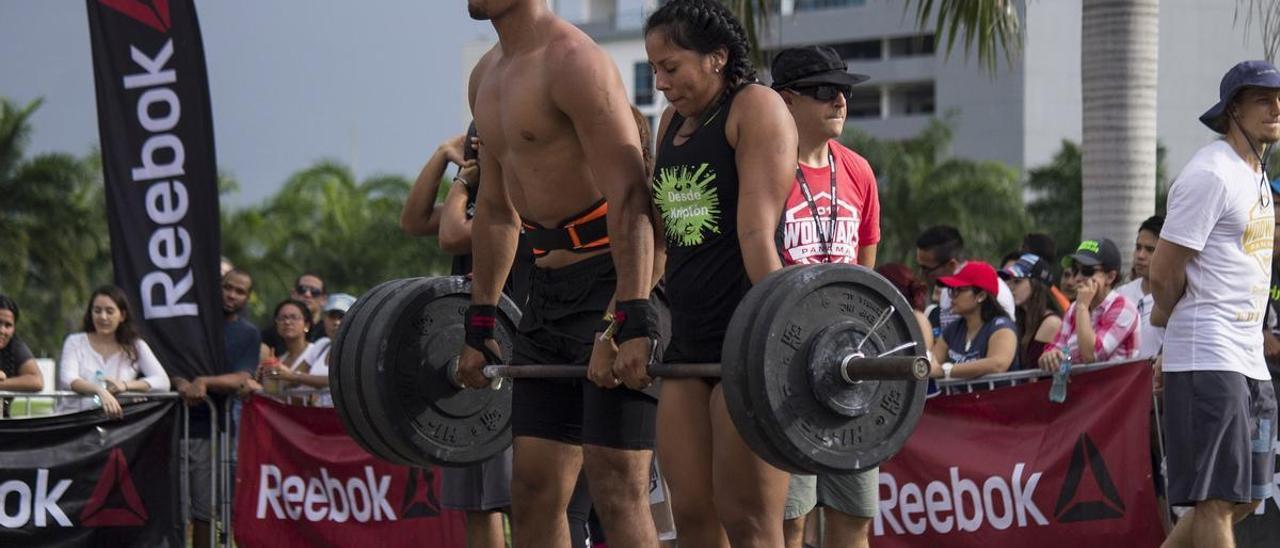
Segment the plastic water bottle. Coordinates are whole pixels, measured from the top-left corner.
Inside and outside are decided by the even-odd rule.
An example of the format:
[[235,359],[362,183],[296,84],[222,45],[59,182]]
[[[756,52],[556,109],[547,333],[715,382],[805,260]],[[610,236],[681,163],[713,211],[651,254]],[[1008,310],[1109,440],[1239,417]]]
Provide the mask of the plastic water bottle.
[[1051,402],[1058,403],[1062,403],[1066,400],[1067,394],[1067,385],[1069,382],[1069,378],[1071,363],[1069,355],[1065,355],[1060,365],[1058,370],[1054,375],[1049,398]]
[[[94,382],[101,386],[105,385],[105,375],[102,370],[96,370],[94,377]],[[101,399],[99,395],[95,394],[92,401],[96,407],[101,407],[102,403]]]

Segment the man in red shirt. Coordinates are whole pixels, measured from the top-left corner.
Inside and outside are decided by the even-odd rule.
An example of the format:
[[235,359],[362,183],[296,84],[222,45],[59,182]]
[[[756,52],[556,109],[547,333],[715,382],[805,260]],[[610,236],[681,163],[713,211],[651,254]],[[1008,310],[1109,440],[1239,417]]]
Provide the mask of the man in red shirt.
[[847,65],[833,49],[826,47],[789,48],[778,53],[772,65],[773,87],[779,91],[794,116],[799,136],[797,183],[788,197],[779,229],[779,248],[785,264],[807,264],[829,262],[856,264],[873,268],[879,239],[879,205],[875,175],[866,160],[837,141],[844,128],[847,101],[855,84],[865,81],[867,76],[847,72]]
[[[789,48],[778,53],[772,64],[773,88],[779,91],[796,121],[798,137],[798,161],[796,183],[789,194],[778,231],[778,248],[784,264],[845,263],[874,268],[877,245],[880,238],[878,193],[875,177],[867,161],[837,141],[844,128],[847,102],[853,87],[869,77],[847,72],[847,65],[833,49],[826,47]],[[871,520],[875,516],[878,493],[878,468],[859,473],[839,476],[792,476],[787,502],[784,529],[788,548],[802,546],[805,517],[819,502],[830,511],[826,513],[825,546],[867,547]]]

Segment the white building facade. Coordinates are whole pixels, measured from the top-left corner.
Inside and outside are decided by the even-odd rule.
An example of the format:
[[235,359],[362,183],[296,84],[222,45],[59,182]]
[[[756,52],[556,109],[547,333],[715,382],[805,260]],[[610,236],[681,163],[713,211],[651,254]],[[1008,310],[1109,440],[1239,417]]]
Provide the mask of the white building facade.
[[[901,0],[780,0],[780,12],[770,23],[761,46],[771,51],[798,45],[827,45],[842,53],[853,71],[870,75],[872,80],[857,87],[849,106],[849,123],[881,139],[903,139],[915,135],[935,117],[952,115],[955,129],[952,153],[963,158],[1001,161],[1021,171],[1047,163],[1065,140],[1081,141],[1081,0],[1029,0],[1019,6],[1024,30],[1023,53],[1010,64],[1002,62],[993,76],[958,48],[949,56],[930,30],[920,30]],[[1242,22],[1236,20],[1235,3],[1221,0],[1161,0],[1160,9],[1157,125],[1159,140],[1168,149],[1167,164],[1171,178],[1197,149],[1216,137],[1197,122],[1197,116],[1216,101],[1220,77],[1238,60],[1263,58],[1262,40],[1256,24],[1246,32]],[[590,34],[615,60],[633,103],[655,123],[666,105],[662,95],[654,90],[641,35],[644,18],[660,3],[656,0],[548,0],[555,11]],[[464,47],[463,66],[466,73],[491,44],[473,43]]]

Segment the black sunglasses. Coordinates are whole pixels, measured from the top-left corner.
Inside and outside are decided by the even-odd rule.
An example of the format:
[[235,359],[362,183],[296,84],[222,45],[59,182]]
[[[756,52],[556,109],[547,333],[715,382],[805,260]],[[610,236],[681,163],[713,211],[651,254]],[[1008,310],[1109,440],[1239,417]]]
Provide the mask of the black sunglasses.
[[1086,266],[1078,265],[1066,271],[1069,274],[1075,276],[1091,277],[1100,270],[1100,266]]
[[323,289],[311,286],[303,285],[297,285],[295,288],[295,292],[300,295],[314,296],[318,296],[324,294]]
[[843,96],[846,101],[850,99],[852,92],[852,87],[832,84],[826,85],[810,86],[790,88],[793,92],[821,101],[832,101],[838,96]]

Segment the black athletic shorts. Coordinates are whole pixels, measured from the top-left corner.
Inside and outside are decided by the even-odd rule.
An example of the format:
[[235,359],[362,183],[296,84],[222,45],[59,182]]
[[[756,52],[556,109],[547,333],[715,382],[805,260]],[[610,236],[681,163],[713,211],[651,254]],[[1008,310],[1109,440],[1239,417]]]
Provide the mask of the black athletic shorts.
[[[514,379],[512,435],[533,437],[574,444],[585,444],[622,449],[653,449],[655,441],[656,400],[645,393],[621,386],[613,389],[600,388],[584,378],[580,379]],[[604,253],[558,269],[535,268],[532,274],[530,291],[515,343],[513,364],[579,364],[587,368],[596,333],[615,290],[616,276],[611,255]]]
[[1164,414],[1169,503],[1176,506],[1192,506],[1199,502],[1213,499],[1237,503],[1268,499],[1275,479],[1275,429],[1277,413],[1276,396],[1271,382],[1253,379],[1236,372],[1218,371],[1164,372]]

